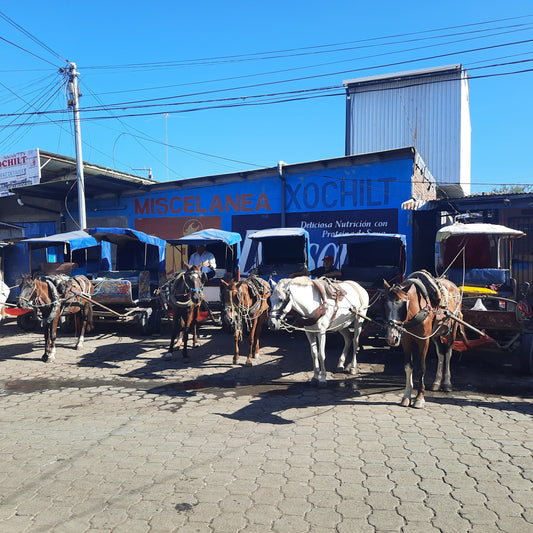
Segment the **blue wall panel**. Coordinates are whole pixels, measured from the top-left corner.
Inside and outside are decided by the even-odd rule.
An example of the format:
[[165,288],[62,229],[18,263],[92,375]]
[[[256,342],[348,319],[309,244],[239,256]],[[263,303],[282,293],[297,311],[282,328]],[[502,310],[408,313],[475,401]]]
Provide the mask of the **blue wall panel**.
[[[342,159],[310,163],[284,167],[286,221],[285,225],[303,227],[309,231],[311,238],[311,268],[320,265],[323,256],[328,253],[338,254],[333,238],[335,234],[350,232],[402,233],[406,235],[409,251],[412,235],[408,212],[400,210],[400,204],[411,197],[414,156],[403,153],[399,157],[364,159],[365,163],[348,165]],[[121,203],[127,205],[119,213],[103,201],[90,204],[98,213],[99,217],[127,214],[129,226],[165,239],[176,238],[200,229],[211,227],[240,232],[244,239],[252,230],[281,226],[281,204],[283,181],[269,168],[262,177],[256,170],[249,179],[246,173],[217,177],[211,182],[190,180],[170,183],[134,197],[123,197]],[[246,263],[248,243],[244,240],[242,262]],[[408,271],[411,262],[408,255]]]

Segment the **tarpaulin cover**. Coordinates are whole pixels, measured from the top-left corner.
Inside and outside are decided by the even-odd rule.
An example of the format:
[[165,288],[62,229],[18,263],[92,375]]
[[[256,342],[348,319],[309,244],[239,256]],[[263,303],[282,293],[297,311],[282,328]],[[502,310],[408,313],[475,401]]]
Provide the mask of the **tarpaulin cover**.
[[167,242],[174,245],[177,244],[181,244],[196,245],[207,244],[211,241],[222,242],[230,246],[231,246],[242,241],[240,233],[226,231],[218,229],[205,229],[190,234],[177,239],[167,239]]
[[83,230],[75,231],[57,234],[44,237],[25,239],[20,242],[28,243],[33,247],[45,247],[69,244],[72,251],[83,248],[87,248],[99,245],[98,241]]
[[405,245],[406,245],[406,236],[402,234],[391,234],[369,233],[349,233],[345,234],[341,234],[334,237],[339,244],[356,243],[387,242],[385,241],[398,241]]
[[[122,253],[117,255],[117,263],[115,267],[118,270],[123,270],[144,268],[153,269],[157,268],[160,272],[164,272],[165,268],[165,263],[166,241],[157,237],[150,235],[140,231],[128,228],[104,227],[88,228],[89,234],[99,241],[107,241],[113,243],[122,248]],[[151,246],[153,251],[157,250],[157,265],[154,264],[154,258],[151,253],[145,254],[141,254],[135,245],[136,243]]]
[[306,229],[295,227],[288,227],[284,228],[275,228],[269,229],[259,230],[249,235],[249,238],[256,240],[260,240],[270,238],[284,237],[291,236],[304,236],[309,240],[309,234]]
[[452,236],[481,235],[486,235],[505,236],[513,238],[521,237],[525,234],[521,231],[517,230],[501,225],[484,223],[477,223],[467,224],[457,222],[453,224],[442,228],[437,232],[436,241],[440,242]]

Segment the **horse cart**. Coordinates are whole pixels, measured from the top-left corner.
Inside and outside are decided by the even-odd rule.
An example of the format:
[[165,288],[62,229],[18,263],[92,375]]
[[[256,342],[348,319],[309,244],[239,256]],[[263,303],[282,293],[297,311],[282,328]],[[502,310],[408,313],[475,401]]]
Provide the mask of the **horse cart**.
[[518,353],[524,371],[529,374],[533,374],[533,318],[527,298],[530,283],[526,283],[519,287],[512,275],[512,244],[514,239],[522,237],[524,232],[496,224],[456,222],[440,229],[436,236],[436,269],[438,274],[449,279],[463,290],[462,306],[463,324],[469,337],[468,342],[456,341],[453,346],[456,351],[477,350],[489,350],[501,353]]
[[391,284],[401,283],[405,279],[406,261],[406,235],[398,234],[366,233],[347,233],[338,235],[334,237],[340,248],[340,256],[342,279],[356,281],[368,291],[370,299],[369,306],[366,315],[368,319],[365,323],[361,336],[361,341],[372,337],[381,337],[385,317],[381,295],[384,280]]
[[249,255],[251,264],[247,271],[247,275],[253,274],[266,280],[272,280],[276,282],[296,272],[309,270],[310,242],[309,234],[304,228],[292,228],[276,228],[260,230],[248,235],[252,242]]
[[[85,231],[79,230],[41,237],[25,239],[20,242],[27,245],[29,272],[32,276],[39,275],[63,275],[67,276],[84,275],[91,279],[100,270],[108,270],[110,265],[110,250],[108,246],[100,243]],[[16,316],[19,327],[26,331],[30,331],[36,328],[39,322],[34,310],[13,307],[8,310],[8,314]],[[63,327],[68,329],[68,325],[63,321]]]
[[[172,254],[172,260],[167,263],[167,270],[176,274],[182,271],[182,265],[186,262],[183,258],[191,256],[190,247],[205,246],[214,255],[216,263],[215,275],[203,284],[203,300],[198,319],[202,323],[210,318],[217,324],[221,324],[223,320],[223,287],[222,280],[231,280],[240,281],[240,273],[239,264],[241,248],[241,237],[239,233],[210,228],[192,233],[177,239],[168,239],[167,241],[178,253]],[[160,292],[163,308],[168,308],[168,294],[163,283],[163,288]],[[177,261],[175,266],[172,261]]]
[[166,241],[139,231],[127,228],[106,228],[98,227],[88,229],[88,234],[97,241],[110,247],[111,257],[111,268],[98,271],[92,280],[94,291],[92,298],[94,316],[95,320],[113,320],[121,322],[135,321],[141,334],[147,335],[159,331],[161,322],[161,310],[156,291],[159,286],[165,271]]

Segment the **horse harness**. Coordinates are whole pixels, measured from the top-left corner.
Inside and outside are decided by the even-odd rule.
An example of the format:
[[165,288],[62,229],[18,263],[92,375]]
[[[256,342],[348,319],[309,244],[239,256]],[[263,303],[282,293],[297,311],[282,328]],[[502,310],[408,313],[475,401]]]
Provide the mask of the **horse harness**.
[[335,319],[339,304],[346,294],[346,291],[333,280],[326,277],[323,277],[311,280],[314,286],[320,294],[321,302],[319,305],[311,315],[307,317],[299,316],[295,324],[300,327],[315,325],[321,317],[324,316],[327,310],[327,299],[332,299],[335,303],[334,311],[330,321]]
[[[263,302],[267,301],[271,293],[269,285],[262,279],[253,275],[241,281],[241,285],[246,285],[252,296],[254,301],[252,305],[248,305],[242,302],[237,287],[228,290],[237,298],[237,307],[240,320],[244,319],[249,327],[253,321],[262,314],[263,310],[262,311]],[[233,298],[230,298],[231,306],[234,309]]]
[[392,325],[398,329],[404,329],[415,327],[424,322],[432,312],[434,315],[445,314],[443,309],[447,309],[450,298],[449,292],[439,281],[426,271],[422,270],[413,273],[403,282],[395,287],[406,292],[414,285],[416,289],[418,296],[423,298],[426,302],[426,306],[421,308],[412,318],[402,323],[393,322]]
[[[196,304],[192,301],[192,297],[190,295],[186,301],[176,299],[176,296],[187,296],[192,293],[197,292],[202,293],[203,289],[203,282],[199,288],[195,288],[190,286],[187,281],[185,272],[180,272],[175,278],[170,281],[170,300],[171,304],[177,307],[182,307],[186,308],[194,306]],[[189,292],[184,292],[177,295],[174,294],[174,289],[176,285],[181,280],[188,291]]]

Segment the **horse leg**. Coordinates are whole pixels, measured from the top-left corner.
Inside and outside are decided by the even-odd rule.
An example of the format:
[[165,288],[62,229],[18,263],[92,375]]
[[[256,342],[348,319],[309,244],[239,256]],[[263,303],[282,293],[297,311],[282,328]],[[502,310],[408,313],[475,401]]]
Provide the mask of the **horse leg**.
[[402,342],[402,346],[404,353],[405,386],[404,393],[401,402],[401,406],[407,407],[410,406],[413,387],[413,352],[412,354],[413,347],[411,342]]
[[239,347],[239,342],[241,337],[241,333],[239,329],[235,327],[233,338],[234,336],[234,351],[233,364],[238,364],[239,356],[240,356]]
[[326,332],[324,331],[318,333],[318,357],[320,368],[320,376],[319,387],[321,388],[326,387],[327,383],[327,374],[325,366],[325,352],[326,336]]
[[355,320],[353,324],[354,328],[353,336],[350,337],[352,341],[353,345],[353,355],[351,363],[346,367],[346,371],[353,375],[357,374],[357,353],[359,349],[360,343],[360,334],[363,327],[364,319],[359,319]]
[[312,332],[306,330],[305,332],[309,342],[311,351],[311,355],[313,360],[314,375],[311,381],[313,385],[318,385],[319,381],[320,373],[320,369],[318,351],[319,348],[318,343],[318,333]]
[[[173,357],[174,345],[176,338],[178,334],[180,319],[175,311],[173,314],[172,327],[172,331],[171,338],[169,346],[168,351],[164,356],[164,358],[168,359]],[[179,331],[180,337],[182,334],[182,330]]]
[[59,313],[57,313],[54,319],[50,325],[49,338],[49,349],[47,362],[51,362],[55,361],[56,347],[57,330],[59,319]]
[[42,359],[43,362],[48,362],[51,349],[50,345],[51,331],[51,324],[49,324],[45,322],[44,329],[45,346],[45,350],[43,355],[41,359]]
[[251,329],[249,333],[249,351],[246,363],[247,366],[252,366],[252,358],[257,358],[258,344],[258,331],[257,327],[259,318],[253,321]]
[[[336,372],[340,373],[345,371],[350,372],[353,368],[355,357],[355,351],[354,353],[354,357],[350,363],[345,367],[345,361],[348,354],[349,349],[352,343],[352,335],[348,328],[340,330],[340,335],[341,334],[344,340],[344,346],[341,354],[337,364]],[[356,373],[354,371],[350,373]]]
[[423,408],[425,403],[424,395],[425,391],[425,383],[426,361],[426,357],[429,345],[429,340],[427,339],[417,345],[419,354],[420,370],[418,388],[418,392],[414,404],[414,408]]
[[439,340],[434,342],[438,360],[436,376],[432,386],[432,391],[437,391],[442,388],[443,391],[447,392],[451,392],[452,388],[451,381],[451,372],[450,365],[452,353],[452,341],[445,343]]

